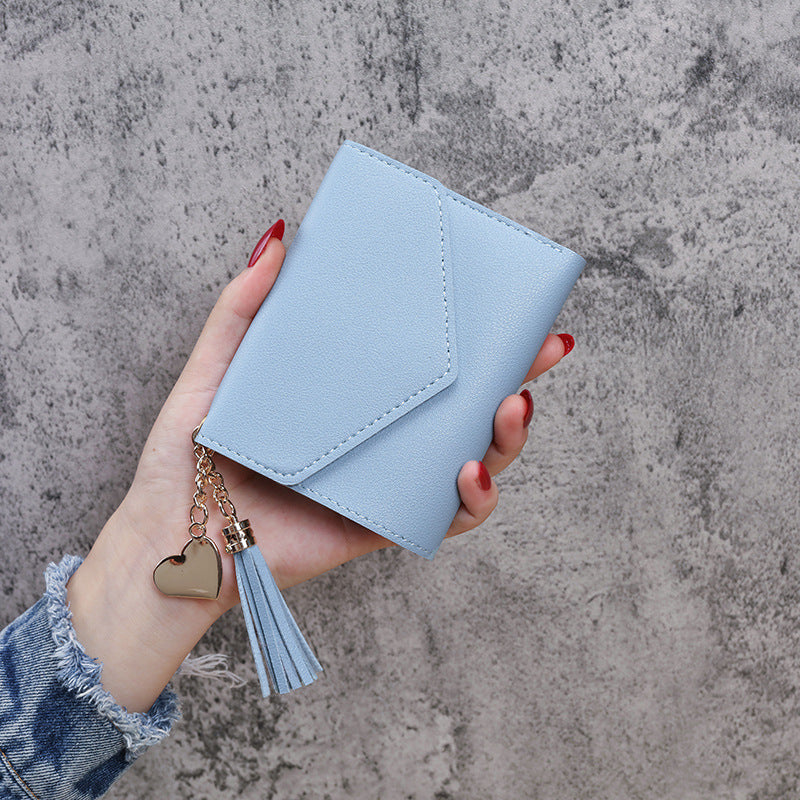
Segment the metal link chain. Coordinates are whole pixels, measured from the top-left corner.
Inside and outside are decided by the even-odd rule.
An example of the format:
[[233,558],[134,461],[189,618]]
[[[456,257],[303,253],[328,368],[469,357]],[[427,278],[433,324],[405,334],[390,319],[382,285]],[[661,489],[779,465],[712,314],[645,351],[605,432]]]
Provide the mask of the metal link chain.
[[[189,534],[196,540],[207,536],[207,524],[209,515],[206,503],[208,496],[206,486],[211,487],[211,495],[223,517],[232,525],[238,522],[235,508],[224,485],[223,477],[216,469],[210,450],[201,444],[194,442],[194,453],[197,460],[197,473],[195,479],[196,490],[193,497],[193,504],[189,513]],[[200,425],[192,432],[192,441],[199,431]],[[198,513],[202,515],[201,519],[195,518]]]

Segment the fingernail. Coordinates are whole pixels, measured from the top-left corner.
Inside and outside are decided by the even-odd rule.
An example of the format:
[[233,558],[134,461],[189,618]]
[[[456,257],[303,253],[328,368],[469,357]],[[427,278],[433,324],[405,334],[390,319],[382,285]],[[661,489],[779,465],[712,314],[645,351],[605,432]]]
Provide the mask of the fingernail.
[[258,242],[251,255],[247,267],[249,268],[253,266],[261,255],[266,246],[271,238],[275,238],[282,239],[284,234],[285,226],[283,219],[278,219],[264,234]]
[[492,481],[487,469],[483,463],[484,462],[479,462],[479,468],[477,480],[479,487],[484,491],[488,491],[491,487]]
[[573,337],[569,334],[563,333],[557,334],[564,344],[564,355],[566,355],[573,349],[575,342]]
[[526,410],[523,419],[523,426],[527,428],[532,420],[533,410],[533,402],[531,393],[528,389],[524,389],[519,394],[525,399],[526,405]]

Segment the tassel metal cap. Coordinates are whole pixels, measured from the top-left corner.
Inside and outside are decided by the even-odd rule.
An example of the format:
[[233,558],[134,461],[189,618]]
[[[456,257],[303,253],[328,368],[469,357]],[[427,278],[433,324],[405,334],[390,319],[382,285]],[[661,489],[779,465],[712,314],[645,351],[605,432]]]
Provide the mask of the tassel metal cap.
[[226,542],[225,552],[231,554],[238,553],[256,544],[251,527],[248,519],[237,521],[221,530]]

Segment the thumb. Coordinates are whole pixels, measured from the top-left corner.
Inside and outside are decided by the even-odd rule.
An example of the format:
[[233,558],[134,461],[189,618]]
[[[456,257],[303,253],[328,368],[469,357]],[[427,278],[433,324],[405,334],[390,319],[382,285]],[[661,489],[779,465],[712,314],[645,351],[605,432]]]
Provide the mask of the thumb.
[[225,287],[211,312],[178,382],[182,391],[196,392],[205,390],[215,392],[233,356],[256,313],[271,289],[283,263],[286,251],[281,239],[284,229],[283,221],[279,220],[268,232],[269,236],[261,253],[253,265],[244,270]]

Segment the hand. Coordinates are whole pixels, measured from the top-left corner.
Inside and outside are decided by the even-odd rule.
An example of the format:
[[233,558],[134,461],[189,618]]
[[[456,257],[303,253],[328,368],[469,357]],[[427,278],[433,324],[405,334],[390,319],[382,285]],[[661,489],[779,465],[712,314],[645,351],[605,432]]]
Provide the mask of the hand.
[[[222,292],[184,369],[157,418],[145,444],[132,486],[67,587],[77,634],[88,653],[104,661],[103,684],[128,710],[146,710],[199,638],[221,614],[238,603],[234,566],[218,531],[226,524],[210,501],[208,535],[215,539],[222,555],[223,577],[220,597],[215,601],[168,598],[160,594],[151,581],[153,566],[164,557],[179,552],[188,538],[187,529],[196,466],[190,434],[205,416],[222,377],[252,319],[271,288],[284,260],[285,249],[279,238],[271,238],[254,264],[236,277]],[[279,586],[284,589],[375,549],[393,545],[388,540],[329,509],[216,453],[213,457],[238,510],[250,520],[258,542]],[[462,468],[457,482],[462,502],[447,535],[452,536],[476,527],[487,518],[497,503],[497,489],[491,477],[508,467],[526,442],[532,404],[529,393],[508,396],[498,408],[494,423],[494,439],[483,460],[470,462]],[[552,367],[565,353],[566,340],[549,334],[526,377],[526,382]]]

